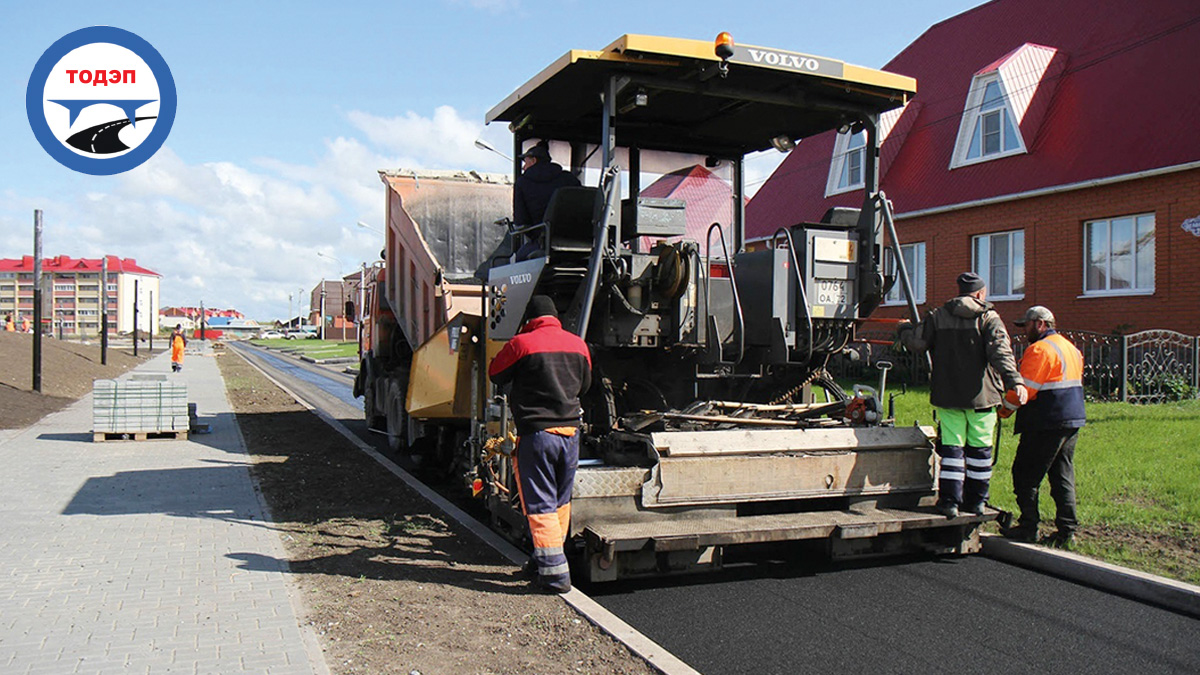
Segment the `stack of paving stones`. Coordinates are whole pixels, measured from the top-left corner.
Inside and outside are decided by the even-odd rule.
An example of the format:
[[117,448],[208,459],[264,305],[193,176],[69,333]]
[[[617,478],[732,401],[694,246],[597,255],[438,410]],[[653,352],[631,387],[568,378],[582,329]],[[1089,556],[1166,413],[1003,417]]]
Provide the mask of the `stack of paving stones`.
[[93,432],[95,441],[120,440],[144,440],[156,438],[186,439],[190,423],[186,383],[167,381],[166,376],[142,376],[127,380],[95,380],[93,391]]

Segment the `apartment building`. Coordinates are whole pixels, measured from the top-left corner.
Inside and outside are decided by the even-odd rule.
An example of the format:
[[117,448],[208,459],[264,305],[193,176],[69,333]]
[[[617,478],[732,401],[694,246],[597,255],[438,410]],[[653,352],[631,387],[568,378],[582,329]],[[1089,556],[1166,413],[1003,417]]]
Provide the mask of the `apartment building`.
[[[135,259],[108,256],[108,278],[102,285],[103,260],[59,256],[42,260],[43,331],[65,337],[88,337],[100,335],[102,298],[106,299],[110,334],[131,332],[134,327],[134,304],[136,298],[138,309],[138,328],[142,331],[158,331],[159,282],[162,275],[138,265]],[[34,261],[31,255],[17,259],[0,259],[0,317],[11,314],[20,326],[20,319],[33,317]]]

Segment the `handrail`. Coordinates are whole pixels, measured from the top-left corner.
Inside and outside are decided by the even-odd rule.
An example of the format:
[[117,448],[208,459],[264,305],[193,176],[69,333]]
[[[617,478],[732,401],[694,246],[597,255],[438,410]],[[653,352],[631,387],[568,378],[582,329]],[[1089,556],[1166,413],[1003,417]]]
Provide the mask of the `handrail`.
[[[738,352],[735,364],[741,362],[744,352],[744,315],[740,301],[733,260],[728,253],[728,248],[724,238],[723,228],[719,222],[713,222],[708,229],[706,236],[706,262],[705,278],[706,282],[705,293],[705,304],[708,315],[712,317],[710,288],[711,282],[711,235],[714,229],[720,233],[720,240],[730,278],[737,319],[736,334],[738,345]],[[723,352],[720,357],[723,359]]]
[[601,184],[604,195],[604,211],[599,216],[594,224],[594,233],[593,248],[589,261],[588,273],[586,278],[584,295],[579,317],[579,322],[575,332],[581,338],[586,339],[586,336],[592,308],[598,287],[603,256],[607,247],[610,216],[614,213],[613,199],[620,193],[620,168],[612,165],[603,175]]
[[[887,228],[894,259],[896,260],[897,269],[907,301],[914,325],[918,325],[920,321],[920,316],[915,302],[911,283],[903,257],[894,222],[891,204],[883,191],[879,191],[876,196],[881,204],[885,224]],[[927,350],[926,360],[932,372],[932,358]]]
[[803,304],[803,309],[808,329],[807,354],[804,360],[805,365],[811,359],[813,352],[814,325],[800,267],[795,253],[794,242],[790,230],[780,227],[772,237],[772,246],[775,247],[781,232],[786,238],[788,251],[794,273]]

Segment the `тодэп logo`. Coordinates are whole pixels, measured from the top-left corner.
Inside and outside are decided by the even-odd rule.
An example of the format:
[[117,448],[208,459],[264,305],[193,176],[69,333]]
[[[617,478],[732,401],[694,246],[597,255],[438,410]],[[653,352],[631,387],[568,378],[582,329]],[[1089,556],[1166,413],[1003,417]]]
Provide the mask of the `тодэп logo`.
[[42,147],[58,162],[75,171],[95,175],[110,175],[127,171],[145,162],[161,147],[170,131],[176,112],[176,92],[173,78],[165,61],[149,43],[132,33],[118,28],[97,26],[75,31],[56,41],[37,62],[27,86],[27,112],[32,130]]

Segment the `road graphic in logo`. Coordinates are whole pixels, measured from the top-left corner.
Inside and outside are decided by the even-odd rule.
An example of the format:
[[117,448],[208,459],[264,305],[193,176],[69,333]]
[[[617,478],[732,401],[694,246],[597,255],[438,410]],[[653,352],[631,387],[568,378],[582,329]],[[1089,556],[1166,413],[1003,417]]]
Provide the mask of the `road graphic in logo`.
[[50,156],[72,170],[93,175],[112,175],[133,169],[148,160],[164,143],[174,120],[177,102],[174,81],[166,62],[150,44],[133,33],[113,27],[97,26],[75,31],[56,41],[37,62],[27,86],[27,113],[35,137]]

